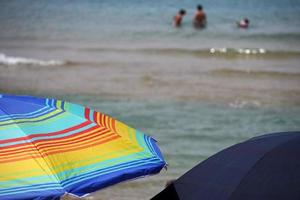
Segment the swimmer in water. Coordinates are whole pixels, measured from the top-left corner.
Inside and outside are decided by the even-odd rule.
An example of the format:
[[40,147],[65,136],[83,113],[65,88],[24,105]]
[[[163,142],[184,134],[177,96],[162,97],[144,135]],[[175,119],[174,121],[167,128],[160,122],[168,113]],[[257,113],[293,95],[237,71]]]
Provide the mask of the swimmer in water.
[[198,5],[197,8],[197,10],[194,16],[194,18],[193,23],[195,28],[204,28],[206,25],[206,15],[204,11],[203,12],[203,8],[202,5]]
[[237,26],[240,28],[248,28],[249,27],[249,23],[250,23],[249,19],[245,18],[244,19],[238,22],[237,21]]
[[181,9],[181,11],[180,9],[178,13],[175,17],[174,15],[173,21],[173,25],[176,27],[180,27],[181,25],[181,24],[183,17],[186,13],[187,12],[183,9]]

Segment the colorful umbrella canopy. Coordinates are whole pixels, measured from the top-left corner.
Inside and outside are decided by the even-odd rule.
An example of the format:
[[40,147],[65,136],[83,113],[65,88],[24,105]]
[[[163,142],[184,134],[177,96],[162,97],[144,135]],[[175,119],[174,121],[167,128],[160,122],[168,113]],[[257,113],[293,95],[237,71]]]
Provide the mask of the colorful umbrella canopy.
[[157,173],[166,165],[161,153],[154,139],[112,118],[94,110],[70,103],[53,99],[31,97],[26,96],[0,95],[0,200],[10,199],[14,200],[23,199],[57,199],[66,192],[80,196],[117,183],[126,180]]
[[254,138],[230,147],[212,156],[198,165],[176,180],[161,192],[151,199],[156,200],[162,200],[166,199],[175,200],[197,200],[201,199],[210,200],[280,200],[284,199],[289,200],[300,200],[300,132],[286,132],[282,133],[269,134]]

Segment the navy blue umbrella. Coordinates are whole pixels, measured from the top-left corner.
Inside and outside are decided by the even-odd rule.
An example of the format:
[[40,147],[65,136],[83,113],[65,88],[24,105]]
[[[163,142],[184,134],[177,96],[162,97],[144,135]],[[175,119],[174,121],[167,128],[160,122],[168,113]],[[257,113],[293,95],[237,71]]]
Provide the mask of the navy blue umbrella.
[[300,200],[300,132],[287,132],[285,133],[277,133],[260,136],[232,146],[212,156],[196,166],[171,184],[153,198],[153,200],[165,199],[196,200],[290,200]]

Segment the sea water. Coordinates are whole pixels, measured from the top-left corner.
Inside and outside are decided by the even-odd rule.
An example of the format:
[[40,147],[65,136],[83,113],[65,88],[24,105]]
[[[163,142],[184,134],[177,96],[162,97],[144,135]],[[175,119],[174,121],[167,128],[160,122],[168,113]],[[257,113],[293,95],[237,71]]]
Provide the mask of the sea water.
[[[300,130],[300,2],[296,0],[254,0],[250,1],[220,0],[204,0],[200,2],[192,0],[181,1],[177,0],[152,1],[140,0],[98,0],[76,1],[59,0],[50,1],[16,0],[2,0],[0,4],[0,93],[9,93],[53,97],[81,104],[96,109],[148,134],[156,139],[168,163],[168,171],[163,170],[161,174],[109,188],[93,194],[96,199],[148,199],[163,189],[166,181],[175,179],[198,163],[224,148],[252,137],[267,133]],[[192,18],[198,4],[202,4],[207,15],[208,26],[203,30],[195,30],[192,25]],[[180,28],[172,28],[172,17],[182,8],[186,9],[187,13]],[[246,30],[236,28],[236,22],[245,17],[250,19],[250,27]]]

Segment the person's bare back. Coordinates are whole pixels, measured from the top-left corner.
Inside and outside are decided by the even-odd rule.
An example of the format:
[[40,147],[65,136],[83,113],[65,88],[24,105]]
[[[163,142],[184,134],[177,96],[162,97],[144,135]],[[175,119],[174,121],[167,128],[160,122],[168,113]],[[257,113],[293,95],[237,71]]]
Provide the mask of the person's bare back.
[[206,15],[201,5],[198,5],[197,10],[194,17],[194,21],[193,22],[195,27],[198,28],[204,28],[206,25]]

